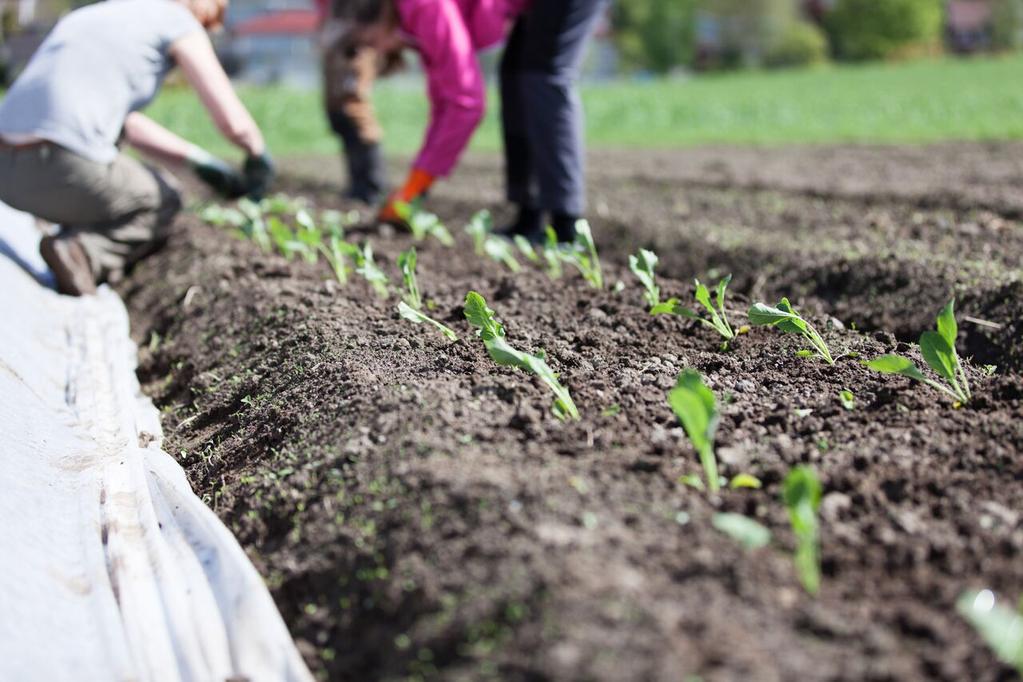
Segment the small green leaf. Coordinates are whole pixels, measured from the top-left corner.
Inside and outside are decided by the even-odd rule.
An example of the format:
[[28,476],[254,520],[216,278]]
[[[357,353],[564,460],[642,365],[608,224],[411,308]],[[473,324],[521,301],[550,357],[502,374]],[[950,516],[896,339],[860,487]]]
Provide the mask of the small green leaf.
[[929,366],[940,376],[952,385],[956,383],[956,368],[957,362],[954,350],[940,333],[933,331],[928,331],[923,333],[920,339],[920,347],[922,356]]
[[713,313],[714,309],[711,303],[710,293],[706,286],[697,280],[695,280],[695,299],[708,310],[708,312]]
[[920,381],[924,381],[927,379],[912,360],[898,355],[888,354],[863,363],[867,367],[875,371],[886,374],[898,374]]
[[493,310],[489,308],[484,298],[478,292],[470,291],[466,297],[464,307],[464,315],[471,325],[478,328],[480,337],[485,341],[495,338],[504,337],[505,333],[503,326],[496,320]]
[[1023,676],[1023,614],[1016,610],[996,603],[994,594],[988,589],[978,592],[968,592],[962,595],[956,605],[957,610],[977,631],[1001,661],[1015,668]]
[[724,313],[724,305],[727,289],[732,279],[732,275],[728,274],[717,284],[716,298],[717,306],[723,315]]
[[416,324],[426,323],[431,325],[438,329],[445,337],[452,341],[458,341],[458,336],[452,329],[428,316],[424,313],[411,307],[404,301],[400,301],[397,308],[401,317]]
[[679,482],[695,489],[702,491],[706,489],[706,487],[701,478],[695,474],[687,474],[680,477]]
[[783,500],[788,510],[792,528],[797,540],[797,549],[794,559],[801,581],[808,593],[816,595],[820,584],[820,566],[819,529],[817,515],[822,494],[820,482],[813,470],[805,466],[799,466],[790,471],[783,484]]
[[622,407],[618,404],[612,404],[607,408],[602,411],[602,416],[607,417],[611,417],[616,416],[622,412]]
[[936,324],[938,333],[942,336],[949,346],[954,349],[958,335],[958,327],[954,312],[955,299],[953,298],[940,312],[937,318]]
[[846,389],[839,392],[839,400],[843,408],[848,411],[851,411],[855,409],[855,397],[853,393]]
[[668,392],[668,401],[698,453],[705,472],[710,490],[715,493],[719,488],[717,465],[713,449],[718,420],[715,395],[704,383],[699,373],[690,369],[679,374],[676,387]]
[[717,513],[712,518],[712,523],[715,528],[740,543],[745,548],[749,550],[758,549],[768,545],[771,539],[771,533],[766,527],[754,520],[741,514],[729,513]]
[[747,488],[752,489],[760,489],[762,486],[762,482],[756,477],[746,473],[740,473],[731,479],[729,487],[733,489]]

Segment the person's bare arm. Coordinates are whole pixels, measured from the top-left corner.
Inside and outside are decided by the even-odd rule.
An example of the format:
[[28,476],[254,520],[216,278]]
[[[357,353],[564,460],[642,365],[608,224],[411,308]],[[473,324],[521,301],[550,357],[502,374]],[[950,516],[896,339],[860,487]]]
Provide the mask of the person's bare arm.
[[173,42],[170,52],[185,78],[196,91],[219,131],[229,140],[242,149],[250,156],[259,156],[265,152],[265,144],[261,131],[239,98],[216,56],[209,38],[203,33],[193,33]]
[[139,151],[162,162],[173,164],[183,164],[195,154],[195,146],[162,126],[140,112],[132,112],[127,118],[124,125],[124,138],[126,142]]

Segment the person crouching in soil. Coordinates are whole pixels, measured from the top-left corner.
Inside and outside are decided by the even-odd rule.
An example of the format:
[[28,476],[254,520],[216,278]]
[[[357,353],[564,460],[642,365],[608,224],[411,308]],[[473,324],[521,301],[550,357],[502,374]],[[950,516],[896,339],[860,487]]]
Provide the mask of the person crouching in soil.
[[[98,282],[117,280],[131,265],[158,248],[165,239],[172,220],[183,204],[174,178],[131,157],[119,149],[122,142],[155,159],[171,165],[186,165],[223,197],[262,196],[274,172],[261,131],[234,92],[205,31],[220,26],[228,0],[112,0],[73,11],[58,23],[0,103],[0,202],[60,226],[57,234],[42,238],[40,254],[54,272],[60,293],[78,295],[93,293]],[[248,156],[240,172],[139,113],[156,95],[170,69],[177,65],[196,92],[221,133]]]
[[503,125],[507,199],[517,206],[517,219],[503,233],[523,236],[535,242],[544,241],[547,224],[551,224],[562,242],[575,239],[575,225],[585,209],[583,123],[582,108],[576,85],[586,44],[608,0],[337,0],[351,25],[349,39],[353,47],[369,45],[382,54],[390,54],[409,46],[421,55],[431,107],[430,120],[422,147],[403,186],[391,194],[378,215],[381,221],[401,224],[398,202],[409,203],[423,196],[437,179],[451,173],[485,113],[486,91],[477,53],[508,38],[500,67],[501,112]]

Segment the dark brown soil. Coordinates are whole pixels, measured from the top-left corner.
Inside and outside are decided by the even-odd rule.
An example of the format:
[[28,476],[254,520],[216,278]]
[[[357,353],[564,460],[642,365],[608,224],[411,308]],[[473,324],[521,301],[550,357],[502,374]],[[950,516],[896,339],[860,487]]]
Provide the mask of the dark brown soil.
[[[553,283],[537,270],[514,275],[474,256],[463,234],[456,250],[420,244],[420,282],[440,318],[462,335],[456,344],[401,319],[360,280],[342,288],[330,283],[327,267],[287,262],[189,218],[182,220],[169,248],[144,263],[122,286],[142,349],[141,379],[164,413],[168,451],[179,455],[195,487],[232,529],[265,576],[312,669],[324,679],[567,680],[1001,680],[1013,678],[954,611],[955,600],[967,589],[987,587],[1014,601],[1023,589],[1023,418],[1023,299],[1019,275],[1023,230],[1011,210],[965,193],[944,204],[907,193],[804,187],[782,173],[775,183],[710,183],[688,178],[683,152],[676,172],[650,173],[670,156],[625,156],[611,169],[593,170],[594,223],[610,283],[625,282],[622,292],[591,290],[575,275]],[[659,251],[664,294],[690,296],[690,277],[734,273],[733,319],[741,323],[747,303],[787,295],[825,332],[832,349],[866,357],[909,348],[953,292],[960,298],[961,352],[971,356],[975,403],[958,411],[925,386],[871,373],[849,356],[833,367],[796,357],[798,339],[756,328],[723,354],[711,332],[681,318],[648,316],[624,259],[641,244]],[[723,404],[717,451],[725,474],[756,474],[765,488],[708,495],[678,482],[700,465],[664,398],[681,368],[701,370]],[[577,424],[556,421],[543,386],[522,372],[496,367],[462,318],[461,302],[470,288],[484,293],[520,349],[544,348],[584,414]],[[780,497],[780,480],[796,464],[811,464],[822,478],[823,589],[816,599],[803,593],[790,558],[794,542]],[[457,231],[471,213],[488,204],[501,216],[497,166],[479,158],[431,199],[431,207]],[[775,534],[770,547],[748,552],[713,528],[709,519],[720,510],[755,516]],[[323,180],[297,168],[289,189],[337,206]],[[387,271],[411,239],[390,233],[371,236]],[[843,163],[850,177],[877,160],[859,150]],[[741,169],[749,152],[717,150],[723,165]],[[843,410],[837,395],[845,388],[856,394],[856,410]],[[943,165],[929,182],[959,185]],[[821,163],[822,152],[806,152],[802,169]]]

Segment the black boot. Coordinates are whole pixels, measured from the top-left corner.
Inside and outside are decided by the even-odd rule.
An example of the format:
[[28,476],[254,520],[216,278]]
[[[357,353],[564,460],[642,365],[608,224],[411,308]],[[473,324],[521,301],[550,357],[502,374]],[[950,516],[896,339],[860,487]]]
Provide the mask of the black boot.
[[523,236],[532,243],[538,244],[544,242],[546,238],[546,232],[543,220],[543,212],[539,210],[519,205],[517,219],[509,225],[497,231],[498,235],[510,238],[517,236]]
[[576,230],[575,226],[579,218],[579,216],[561,213],[553,213],[551,224],[557,236],[558,242],[563,243],[571,243],[575,241],[576,237]]
[[382,197],[386,185],[384,166],[380,145],[376,143],[365,143],[361,141],[346,145],[345,152],[349,177],[349,187],[346,197],[372,205]]

